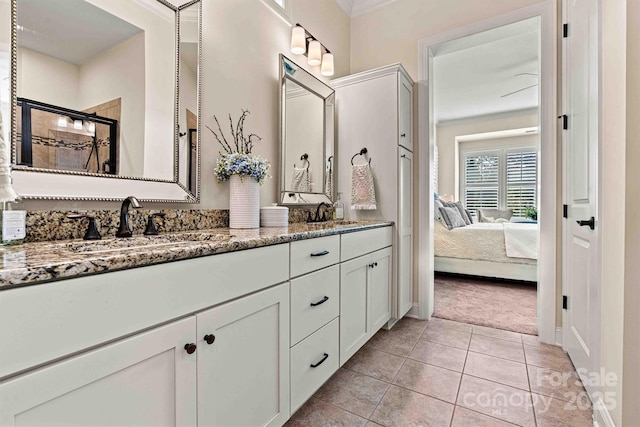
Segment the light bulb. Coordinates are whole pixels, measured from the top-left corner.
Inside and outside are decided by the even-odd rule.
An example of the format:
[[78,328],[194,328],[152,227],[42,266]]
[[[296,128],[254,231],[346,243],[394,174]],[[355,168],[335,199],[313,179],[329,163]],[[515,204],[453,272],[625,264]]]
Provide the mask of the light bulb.
[[58,127],[67,127],[67,121],[66,117],[60,116],[58,117],[58,121],[57,123]]
[[322,58],[321,73],[324,76],[333,76],[334,74],[334,59],[333,54],[332,54],[328,52],[324,54]]
[[74,126],[73,124],[74,129],[78,130],[82,130],[83,127],[82,120],[74,120]]
[[91,133],[95,133],[95,123],[93,122],[88,122],[88,131]]
[[291,48],[291,52],[295,54],[304,54],[306,51],[306,40],[305,31],[303,27],[299,26],[292,27]]
[[321,43],[316,40],[314,40],[309,43],[308,60],[308,64],[311,66],[316,66],[321,64]]

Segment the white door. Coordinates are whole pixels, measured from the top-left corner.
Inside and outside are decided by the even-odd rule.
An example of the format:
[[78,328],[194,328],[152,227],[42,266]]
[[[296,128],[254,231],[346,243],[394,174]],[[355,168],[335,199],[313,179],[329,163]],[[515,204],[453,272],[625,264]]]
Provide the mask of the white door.
[[196,426],[196,361],[200,347],[186,350],[185,345],[195,343],[195,317],[190,317],[93,350],[0,383],[0,426],[7,426],[156,426]]
[[400,319],[412,308],[414,299],[413,290],[413,171],[413,154],[409,151],[401,147],[399,151],[399,205],[397,229],[398,234],[397,263],[397,309],[396,318]]
[[599,277],[597,254],[598,240],[598,222],[596,217],[598,134],[598,25],[597,0],[565,0],[565,20],[568,24],[568,37],[564,39],[564,82],[565,112],[568,122],[568,129],[564,131],[565,200],[568,214],[564,224],[564,294],[567,300],[565,314],[563,319],[564,345],[579,373],[586,374],[596,368],[599,339],[598,323],[600,318]]
[[198,426],[281,426],[289,417],[289,284],[286,283],[216,307],[196,315],[198,336],[198,385]]
[[371,267],[371,255],[365,255],[340,264],[340,362],[341,366],[364,345],[370,336],[367,308],[368,295],[367,290],[368,271]]

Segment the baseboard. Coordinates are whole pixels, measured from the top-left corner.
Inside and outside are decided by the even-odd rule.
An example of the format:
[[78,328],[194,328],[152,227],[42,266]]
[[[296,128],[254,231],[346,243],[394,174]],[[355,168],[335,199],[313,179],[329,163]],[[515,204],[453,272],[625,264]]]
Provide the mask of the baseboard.
[[616,426],[610,414],[601,398],[600,398],[595,402],[593,404],[593,415],[594,419],[593,423],[594,427],[616,427]]
[[555,338],[555,343],[557,346],[561,347],[563,346],[563,342],[562,327],[556,327]]

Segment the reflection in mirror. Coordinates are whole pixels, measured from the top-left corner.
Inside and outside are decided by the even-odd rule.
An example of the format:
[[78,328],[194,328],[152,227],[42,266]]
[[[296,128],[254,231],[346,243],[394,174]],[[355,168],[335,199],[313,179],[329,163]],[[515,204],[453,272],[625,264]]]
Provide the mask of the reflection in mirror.
[[[199,196],[199,84],[201,17],[200,0],[12,0],[12,35],[16,61],[12,63],[12,75],[16,85],[12,107],[13,126],[16,131],[12,136],[12,156],[15,184],[24,196],[51,199],[118,199],[132,193],[146,200],[196,202]],[[96,181],[97,177],[115,177],[129,181],[125,183]],[[184,38],[177,41],[178,24]],[[59,176],[73,173],[73,179]]]
[[280,107],[281,133],[281,169],[280,176],[281,204],[316,204],[322,202],[329,202],[333,200],[335,187],[333,166],[334,140],[334,91],[312,75],[281,54],[281,70],[280,70],[282,90]]
[[178,146],[178,182],[192,193],[196,193],[196,177],[198,173],[198,149],[199,145],[198,124],[199,109],[198,90],[198,63],[200,44],[199,24],[200,18],[200,3],[195,3],[179,11],[180,38],[179,47],[179,61],[178,126],[179,133]]

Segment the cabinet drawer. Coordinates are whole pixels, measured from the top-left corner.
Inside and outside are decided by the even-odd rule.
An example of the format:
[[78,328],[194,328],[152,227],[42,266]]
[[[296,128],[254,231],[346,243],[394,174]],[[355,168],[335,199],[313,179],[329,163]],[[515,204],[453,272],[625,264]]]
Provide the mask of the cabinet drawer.
[[392,245],[392,229],[394,228],[389,226],[370,230],[356,232],[345,234],[341,236],[341,261],[352,259],[357,257],[377,250]]
[[339,366],[338,341],[339,326],[337,318],[315,333],[292,348],[290,361],[291,365],[291,413],[295,412],[332,374],[336,372]]
[[339,266],[335,265],[307,275],[291,280],[291,345],[297,343],[339,315]]
[[339,250],[340,252],[340,236],[330,236],[293,242],[291,243],[290,266],[290,273],[291,277],[297,276],[316,270],[338,263],[340,259]]

